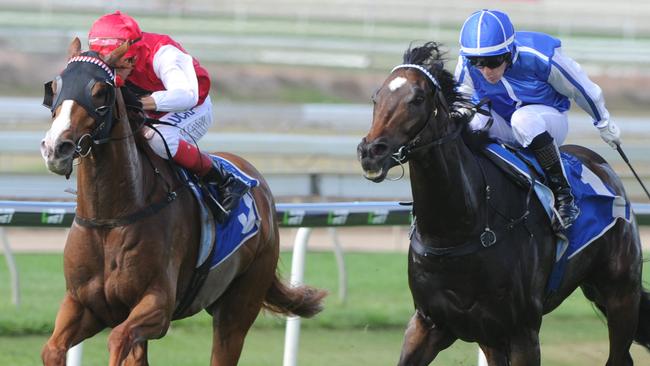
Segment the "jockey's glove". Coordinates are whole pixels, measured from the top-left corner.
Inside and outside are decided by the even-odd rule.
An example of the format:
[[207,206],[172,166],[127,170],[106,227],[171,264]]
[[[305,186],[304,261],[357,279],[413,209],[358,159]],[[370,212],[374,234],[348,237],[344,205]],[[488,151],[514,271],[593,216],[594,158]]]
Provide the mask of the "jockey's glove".
[[615,149],[621,144],[620,137],[620,130],[616,124],[610,121],[603,126],[599,127],[598,128],[601,138],[613,148]]
[[142,109],[143,106],[135,92],[128,87],[124,86],[119,89],[121,89],[124,101],[127,106],[135,107],[138,109]]

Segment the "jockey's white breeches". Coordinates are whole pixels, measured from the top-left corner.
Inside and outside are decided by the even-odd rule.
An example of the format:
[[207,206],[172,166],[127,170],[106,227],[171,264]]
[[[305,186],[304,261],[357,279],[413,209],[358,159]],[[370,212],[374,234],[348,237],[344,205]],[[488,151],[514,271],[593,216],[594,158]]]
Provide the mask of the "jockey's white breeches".
[[[509,123],[502,117],[492,110],[491,114],[494,120],[489,132],[489,136],[505,144],[515,147],[527,147],[535,137],[546,131],[552,136],[558,146],[564,143],[568,133],[568,113],[559,111],[552,107],[544,105],[527,105],[516,110],[513,114]],[[476,114],[470,123],[470,127],[474,130],[482,129],[488,121],[488,117],[480,114]]]
[[154,125],[161,134],[161,136],[150,128],[145,132],[145,136],[148,140],[150,145],[156,154],[167,160],[168,156],[165,146],[165,141],[173,158],[177,153],[180,138],[191,144],[196,144],[197,141],[205,135],[214,121],[210,97],[208,96],[202,104],[194,107],[186,111],[178,112],[169,112],[158,119],[174,125],[170,126],[161,124]]

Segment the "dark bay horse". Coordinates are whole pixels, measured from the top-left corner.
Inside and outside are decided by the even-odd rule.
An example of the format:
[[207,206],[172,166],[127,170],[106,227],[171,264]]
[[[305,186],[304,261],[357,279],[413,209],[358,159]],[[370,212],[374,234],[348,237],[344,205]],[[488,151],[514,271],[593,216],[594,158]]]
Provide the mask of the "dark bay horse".
[[[556,292],[547,293],[546,288],[555,258],[555,236],[548,217],[540,203],[534,199],[526,203],[527,189],[518,185],[481,154],[475,144],[476,136],[466,127],[473,114],[462,112],[471,107],[468,100],[457,91],[453,75],[444,69],[437,43],[431,42],[419,47],[410,48],[405,52],[403,63],[394,69],[373,97],[374,107],[372,126],[357,148],[366,179],[382,182],[390,168],[408,161],[414,207],[415,229],[408,256],[408,276],[416,311],[406,329],[399,365],[428,365],[438,353],[459,339],[479,343],[490,365],[540,366],[540,345],[538,336],[543,315],[553,310],[578,287],[607,318],[610,348],[607,365],[633,365],[629,350],[633,340],[650,349],[650,296],[641,286],[642,257],[639,237],[635,221],[620,220],[607,232],[567,263],[563,280]],[[563,149],[572,154],[613,188],[618,196],[626,196],[621,181],[604,159],[584,147],[570,146]],[[496,235],[496,242],[491,246],[480,243],[488,224]]]
[[[270,189],[258,171],[242,158],[229,154],[222,154],[261,184],[251,191],[261,217],[260,230],[219,266],[206,274],[204,285],[187,300],[187,296],[193,286],[200,234],[199,207],[186,186],[179,181],[171,166],[150,149],[137,123],[129,120],[121,92],[113,83],[113,65],[129,47],[125,44],[103,60],[90,51],[82,54],[79,40],[75,38],[67,52],[71,62],[45,93],[54,100],[52,125],[40,147],[49,171],[70,176],[74,161],[78,158],[78,189],[76,219],[71,227],[64,250],[64,268],[67,290],[56,318],[54,332],[41,352],[44,365],[65,365],[66,350],[108,327],[113,328],[108,339],[109,365],[147,365],[147,341],[164,336],[172,320],[185,318],[205,309],[213,316],[213,340],[211,365],[237,365],[247,332],[263,307],[274,312],[309,317],[319,313],[324,292],[307,286],[290,288],[281,282],[276,273],[280,240],[275,215],[275,205]],[[178,307],[184,301],[186,305],[181,312]]]

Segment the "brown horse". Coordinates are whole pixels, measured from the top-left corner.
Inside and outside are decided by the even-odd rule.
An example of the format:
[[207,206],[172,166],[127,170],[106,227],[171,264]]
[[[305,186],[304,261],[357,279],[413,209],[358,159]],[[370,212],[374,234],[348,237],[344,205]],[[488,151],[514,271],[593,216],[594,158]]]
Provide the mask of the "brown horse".
[[[432,42],[406,51],[403,64],[393,70],[372,99],[375,104],[371,129],[358,146],[358,154],[367,179],[381,182],[390,168],[408,161],[416,222],[408,257],[408,278],[416,310],[407,327],[399,363],[404,366],[428,365],[438,353],[459,339],[480,344],[491,366],[502,365],[531,366],[540,364],[540,347],[538,335],[543,315],[551,311],[579,286],[585,295],[605,314],[609,331],[610,351],[607,366],[632,365],[629,349],[633,341],[650,348],[650,296],[641,286],[642,255],[635,221],[618,220],[605,234],[567,262],[563,280],[555,292],[547,292],[547,286],[555,258],[555,236],[544,208],[535,198],[527,202],[528,188],[518,185],[482,154],[467,126],[473,114],[463,112],[472,108],[468,100],[458,92],[453,76],[445,70],[437,44]],[[624,198],[625,193],[621,182],[612,169],[600,156],[583,147],[571,146],[566,149]]]
[[185,185],[181,184],[171,166],[152,152],[142,134],[139,124],[128,119],[121,92],[112,83],[112,66],[124,53],[128,46],[120,47],[103,60],[90,51],[81,55],[80,41],[75,38],[68,51],[70,58],[76,57],[52,84],[46,84],[53,115],[53,123],[41,145],[42,154],[49,169],[54,173],[70,176],[75,158],[79,159],[77,176],[78,188],[76,219],[70,230],[64,252],[64,268],[67,290],[56,319],[54,332],[42,350],[44,365],[64,365],[67,349],[108,327],[113,328],[108,339],[109,365],[147,365],[147,341],[164,336],[172,320],[185,318],[205,309],[213,316],[213,340],[211,365],[237,365],[245,337],[262,307],[278,313],[309,317],[319,313],[324,292],[307,286],[289,288],[281,282],[276,273],[280,240],[275,215],[275,205],[270,189],[258,171],[242,158],[229,154],[222,154],[261,184],[251,190],[261,218],[260,230],[219,266],[205,275],[203,286],[197,289],[195,271],[200,233],[199,206]]

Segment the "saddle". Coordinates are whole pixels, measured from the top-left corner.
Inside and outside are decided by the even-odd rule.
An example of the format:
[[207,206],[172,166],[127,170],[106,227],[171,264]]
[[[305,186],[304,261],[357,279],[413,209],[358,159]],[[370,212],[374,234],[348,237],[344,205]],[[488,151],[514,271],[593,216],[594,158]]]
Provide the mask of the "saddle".
[[[630,221],[631,214],[630,203],[625,197],[617,195],[614,190],[605,183],[576,157],[561,151],[561,159],[577,205],[581,212],[574,224],[564,232],[565,236],[558,236],[555,263],[547,288],[547,292],[552,292],[559,288],[567,261],[577,255],[584,249],[599,238],[620,219]],[[533,153],[525,149],[518,150],[495,143],[490,143],[480,152],[516,184],[527,189],[532,188],[537,198],[547,212],[550,225],[555,213],[554,208],[554,197],[551,189],[544,185],[545,177],[541,168],[534,157]]]
[[[189,187],[198,203],[200,212],[201,232],[198,255],[194,273],[189,288],[176,308],[175,314],[180,314],[190,305],[192,300],[201,288],[209,272],[218,266],[250,238],[259,232],[260,220],[259,212],[251,193],[246,193],[240,201],[238,207],[232,210],[230,216],[218,220],[213,213],[214,208],[223,213],[220,207],[210,207],[211,202],[216,202],[217,196],[216,188],[200,183],[199,179],[193,174],[181,167],[178,167],[179,178]],[[210,156],[214,159],[219,159],[221,164],[252,188],[258,185],[258,181],[240,170],[228,160],[217,156]]]

